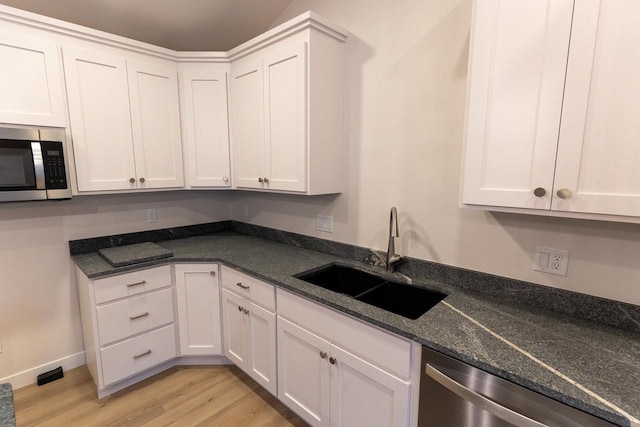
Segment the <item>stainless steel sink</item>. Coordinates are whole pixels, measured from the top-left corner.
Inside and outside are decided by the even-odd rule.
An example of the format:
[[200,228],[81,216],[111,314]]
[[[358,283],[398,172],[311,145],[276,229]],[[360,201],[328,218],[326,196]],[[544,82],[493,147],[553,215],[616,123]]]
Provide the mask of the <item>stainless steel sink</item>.
[[362,271],[352,267],[336,264],[330,264],[319,268],[301,273],[295,276],[300,279],[329,290],[347,295],[355,299],[410,319],[417,319],[447,296],[443,293],[425,288],[393,281],[380,276]]

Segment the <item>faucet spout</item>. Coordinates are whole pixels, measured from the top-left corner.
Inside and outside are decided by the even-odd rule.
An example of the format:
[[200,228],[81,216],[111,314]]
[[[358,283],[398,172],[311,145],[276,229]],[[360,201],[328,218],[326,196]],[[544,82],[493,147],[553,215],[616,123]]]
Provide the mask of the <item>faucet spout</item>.
[[397,216],[397,211],[396,207],[392,207],[390,214],[389,234],[388,251],[387,249],[386,268],[388,272],[393,272],[395,264],[396,264],[402,260],[401,256],[395,253],[395,237],[399,237],[398,225]]

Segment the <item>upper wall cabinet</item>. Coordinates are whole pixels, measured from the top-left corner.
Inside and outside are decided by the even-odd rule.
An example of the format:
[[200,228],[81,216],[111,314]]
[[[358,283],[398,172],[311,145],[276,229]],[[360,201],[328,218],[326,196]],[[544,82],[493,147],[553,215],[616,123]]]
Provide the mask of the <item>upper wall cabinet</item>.
[[308,194],[328,194],[341,192],[342,182],[343,97],[343,51],[346,34],[322,21],[314,13],[307,13],[272,30],[230,52],[231,64],[231,107],[232,141],[235,184],[238,188]]
[[181,72],[181,94],[186,186],[188,188],[231,187],[228,111],[227,64],[180,64]]
[[63,52],[78,191],[103,191],[172,188],[178,188],[184,186],[177,75],[177,64],[168,61],[142,62],[101,53],[98,49],[90,51],[64,47]]
[[33,39],[7,33],[0,33],[0,56],[2,63],[0,70],[0,123],[61,127],[66,127],[63,95],[63,85],[60,59],[57,46],[46,41],[37,39]]
[[582,0],[501,2],[496,0],[476,0],[474,8],[467,107],[466,145],[461,202],[468,205],[481,205],[493,209],[576,217],[628,221],[636,221],[640,214],[640,127],[636,119],[640,110],[640,43],[640,3],[633,0]]

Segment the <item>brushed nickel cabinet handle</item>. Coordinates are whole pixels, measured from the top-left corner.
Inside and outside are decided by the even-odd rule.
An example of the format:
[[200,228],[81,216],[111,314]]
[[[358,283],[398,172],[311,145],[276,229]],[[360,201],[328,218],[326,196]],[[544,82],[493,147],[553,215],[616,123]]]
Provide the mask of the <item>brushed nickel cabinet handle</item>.
[[130,320],[134,320],[149,316],[149,313],[147,312],[137,315],[128,317],[130,318]]
[[540,187],[537,187],[533,192],[536,197],[543,197],[546,195],[546,191],[544,188]]
[[150,354],[153,352],[150,349],[146,351],[137,355],[134,355],[133,358],[134,360]]
[[572,196],[572,192],[568,189],[565,188],[558,190],[556,194],[561,199],[568,199]]
[[329,360],[332,365],[335,365],[337,361],[334,357],[330,357]]
[[138,180],[142,183],[146,182],[145,181],[145,178],[143,177],[142,177]]
[[134,283],[128,284],[126,285],[128,288],[142,285],[146,284],[146,280],[142,280],[142,281]]
[[131,183],[135,183],[135,177],[134,179],[133,177],[129,179],[130,184]]
[[237,284],[235,285],[239,287],[246,290],[250,289],[250,286],[246,285],[244,285],[240,282],[236,283]]
[[320,355],[321,359],[325,359],[327,357],[327,353],[323,351],[320,351]]

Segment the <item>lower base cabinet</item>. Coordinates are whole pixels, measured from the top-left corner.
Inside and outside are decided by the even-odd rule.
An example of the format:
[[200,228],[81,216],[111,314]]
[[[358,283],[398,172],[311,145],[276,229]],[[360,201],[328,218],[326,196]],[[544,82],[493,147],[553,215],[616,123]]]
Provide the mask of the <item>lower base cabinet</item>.
[[[222,305],[224,336],[223,347],[225,356],[244,371],[263,387],[274,395],[277,395],[276,354],[276,324],[275,303],[275,288],[271,285],[223,266],[221,274],[222,278]],[[239,291],[233,293],[229,288]]]
[[[400,378],[374,362],[380,351],[385,351],[386,345],[377,346],[388,337],[392,341],[398,339],[384,332],[318,306],[311,310],[309,305],[316,305],[293,296],[281,305],[281,295],[289,295],[278,290],[278,398],[314,427],[337,426],[408,427],[415,424],[415,418],[412,414],[412,408],[417,389],[413,386],[417,375],[413,374],[411,356],[416,352],[408,351],[404,360],[400,358],[394,362],[398,371],[408,373],[408,378]],[[341,338],[332,338],[324,333],[334,330],[341,336],[340,330],[349,335],[356,330],[364,340],[340,342]],[[325,324],[326,319],[328,324],[326,330],[320,332],[310,331],[315,326]],[[370,348],[362,348],[361,343],[368,347],[367,333],[379,336],[370,341]],[[337,329],[330,323],[337,318],[341,326]],[[303,321],[310,318],[309,326],[298,324]],[[285,317],[295,317],[295,323]],[[411,346],[409,341],[399,340]],[[357,354],[364,350],[364,355]],[[389,360],[382,360],[385,365]]]

